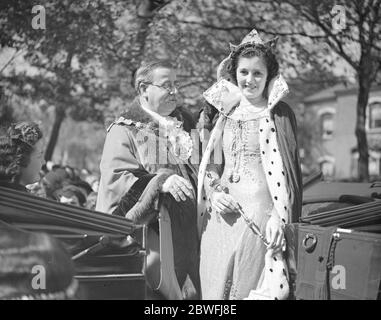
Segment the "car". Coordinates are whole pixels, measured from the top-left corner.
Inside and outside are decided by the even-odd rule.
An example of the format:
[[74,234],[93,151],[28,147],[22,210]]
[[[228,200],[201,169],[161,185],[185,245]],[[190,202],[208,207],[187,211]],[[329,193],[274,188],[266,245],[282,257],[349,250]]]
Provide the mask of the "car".
[[14,226],[27,231],[48,233],[61,241],[72,256],[80,289],[83,294],[83,299],[115,299],[144,300],[147,296],[147,289],[145,273],[146,263],[146,230],[144,226],[134,224],[125,218],[101,213],[37,197],[27,193],[0,187],[0,220]]
[[[64,204],[38,197],[22,192],[0,187],[0,220],[28,231],[45,232],[61,240],[72,255],[76,270],[76,277],[87,299],[118,299],[145,300],[150,297],[145,275],[147,250],[146,247],[146,228],[141,225],[136,225],[127,219]],[[379,235],[381,231],[381,182],[368,183],[336,182],[324,181],[322,174],[319,172],[304,179],[303,184],[304,189],[302,213],[299,221],[286,227],[286,236],[289,244],[287,252],[293,299],[298,289],[298,278],[302,279],[304,275],[300,273],[298,261],[302,246],[301,231],[310,226],[317,226],[324,229],[329,226],[335,226],[343,228],[353,228],[357,231]]]
[[298,222],[287,225],[286,230],[286,237],[288,245],[286,250],[291,287],[291,299],[316,299],[321,300],[330,299],[334,300],[349,299],[381,299],[381,182],[347,182],[325,181],[320,172],[304,180],[302,213]]
[[381,233],[381,206],[381,181],[369,183],[365,182],[338,182],[324,181],[322,174],[320,172],[308,178],[304,181],[303,196],[303,204],[300,222],[317,224],[323,226],[329,226],[334,225],[345,228],[354,228],[358,231],[365,231]]

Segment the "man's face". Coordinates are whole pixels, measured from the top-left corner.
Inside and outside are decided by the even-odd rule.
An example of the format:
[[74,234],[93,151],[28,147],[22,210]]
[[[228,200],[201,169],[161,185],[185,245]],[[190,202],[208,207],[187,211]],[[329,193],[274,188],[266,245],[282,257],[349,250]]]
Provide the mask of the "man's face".
[[147,84],[142,93],[143,98],[146,99],[149,109],[160,114],[160,115],[165,116],[169,115],[176,107],[176,74],[174,70],[169,68],[164,68],[160,67],[153,70],[152,75],[152,80],[150,84]]

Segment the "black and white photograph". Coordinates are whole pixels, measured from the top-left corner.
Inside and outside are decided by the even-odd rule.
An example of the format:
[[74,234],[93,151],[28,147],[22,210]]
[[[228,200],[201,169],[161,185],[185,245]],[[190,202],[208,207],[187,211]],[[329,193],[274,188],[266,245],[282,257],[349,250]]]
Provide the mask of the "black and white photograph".
[[286,300],[297,304],[299,300],[381,300],[381,0],[1,0],[0,5],[0,300],[141,300],[143,304],[135,304],[138,315],[164,318],[199,317],[241,319],[242,309],[254,310],[256,300]]

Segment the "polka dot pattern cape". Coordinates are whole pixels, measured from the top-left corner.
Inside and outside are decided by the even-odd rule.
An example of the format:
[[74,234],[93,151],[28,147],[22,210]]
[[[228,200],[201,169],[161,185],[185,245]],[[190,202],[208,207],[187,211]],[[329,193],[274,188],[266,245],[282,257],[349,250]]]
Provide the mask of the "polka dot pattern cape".
[[[289,217],[293,214],[289,211],[292,210],[292,197],[282,156],[278,140],[277,128],[274,121],[273,110],[280,100],[289,92],[287,84],[282,76],[279,75],[271,81],[269,87],[269,98],[265,116],[260,118],[259,129],[259,133],[260,153],[268,187],[277,213],[283,224],[289,223]],[[223,132],[227,117],[237,105],[241,99],[241,92],[237,86],[226,80],[222,79],[215,84],[204,93],[205,99],[211,104],[218,109],[220,115],[212,131],[199,168],[198,185],[198,219],[199,235],[202,236],[201,232],[206,209],[204,184],[205,173],[213,151],[214,147],[219,143],[219,139],[223,136]],[[286,299],[289,294],[288,275],[287,266],[282,253],[275,254],[270,248],[265,255],[265,268],[262,274],[263,276],[257,289],[251,291],[247,299]]]

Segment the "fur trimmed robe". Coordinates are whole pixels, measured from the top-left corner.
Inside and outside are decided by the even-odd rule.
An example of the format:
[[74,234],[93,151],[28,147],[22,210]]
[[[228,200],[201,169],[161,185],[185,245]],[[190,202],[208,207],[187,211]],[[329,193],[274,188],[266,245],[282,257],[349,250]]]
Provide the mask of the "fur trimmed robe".
[[[282,76],[278,76],[270,82],[268,104],[265,116],[261,118],[259,125],[259,141],[262,164],[270,194],[273,200],[275,214],[286,224],[298,221],[301,212],[302,202],[302,177],[296,137],[297,128],[295,115],[290,107],[280,100],[288,93],[288,87]],[[242,97],[239,88],[225,80],[221,80],[211,87],[204,95],[209,104],[207,110],[212,111],[211,105],[217,110],[217,114],[201,114],[201,121],[205,122],[198,125],[199,129],[210,127],[210,122],[204,121],[209,119],[215,122],[211,133],[200,165],[198,179],[198,230],[202,242],[202,233],[207,222],[205,218],[207,210],[211,211],[207,190],[212,183],[207,174],[211,158],[222,158],[217,154],[212,152],[216,149],[220,151],[221,141],[227,117],[239,103]],[[286,299],[289,291],[280,292],[279,287],[284,288],[287,284],[287,272],[285,262],[281,254],[273,256],[270,249],[266,255],[265,275],[261,287],[253,290],[249,297],[251,299],[262,299],[266,297],[270,299]]]
[[[166,139],[158,134],[158,125],[151,116],[142,108],[136,99],[122,116],[109,127],[100,164],[101,177],[96,210],[107,213],[123,216],[138,224],[144,224],[148,226],[148,250],[153,254],[148,256],[147,276],[151,289],[157,289],[166,299],[199,299],[199,259],[197,229],[196,203],[194,199],[178,202],[169,194],[163,194],[159,192],[162,185],[170,175],[177,174],[189,180],[196,191],[197,179],[197,173],[194,167],[188,162],[178,162],[168,146]],[[189,132],[195,125],[192,115],[182,108],[178,108],[170,115],[183,122],[183,128]]]
[[[302,204],[302,178],[297,140],[297,125],[295,115],[291,108],[284,102],[280,100],[288,91],[287,85],[281,76],[270,82],[269,91],[268,116],[264,117],[260,125],[260,147],[263,166],[266,173],[270,192],[274,199],[274,205],[278,212],[284,223],[288,223],[297,222],[300,216]],[[219,101],[210,101],[205,109],[207,113],[200,112],[200,120],[197,126],[200,129],[212,129],[199,169],[198,182],[198,220],[199,233],[201,233],[202,217],[202,213],[205,209],[207,205],[205,196],[203,196],[204,191],[205,175],[209,161],[215,146],[219,144],[222,137],[223,130],[226,119],[225,115],[231,112],[237,104],[229,107],[225,107],[222,112],[220,110],[223,105],[219,105]],[[278,161],[277,165],[272,168],[273,163],[276,158]],[[279,188],[278,184],[279,181],[284,181]],[[237,97],[238,104],[240,97]]]

